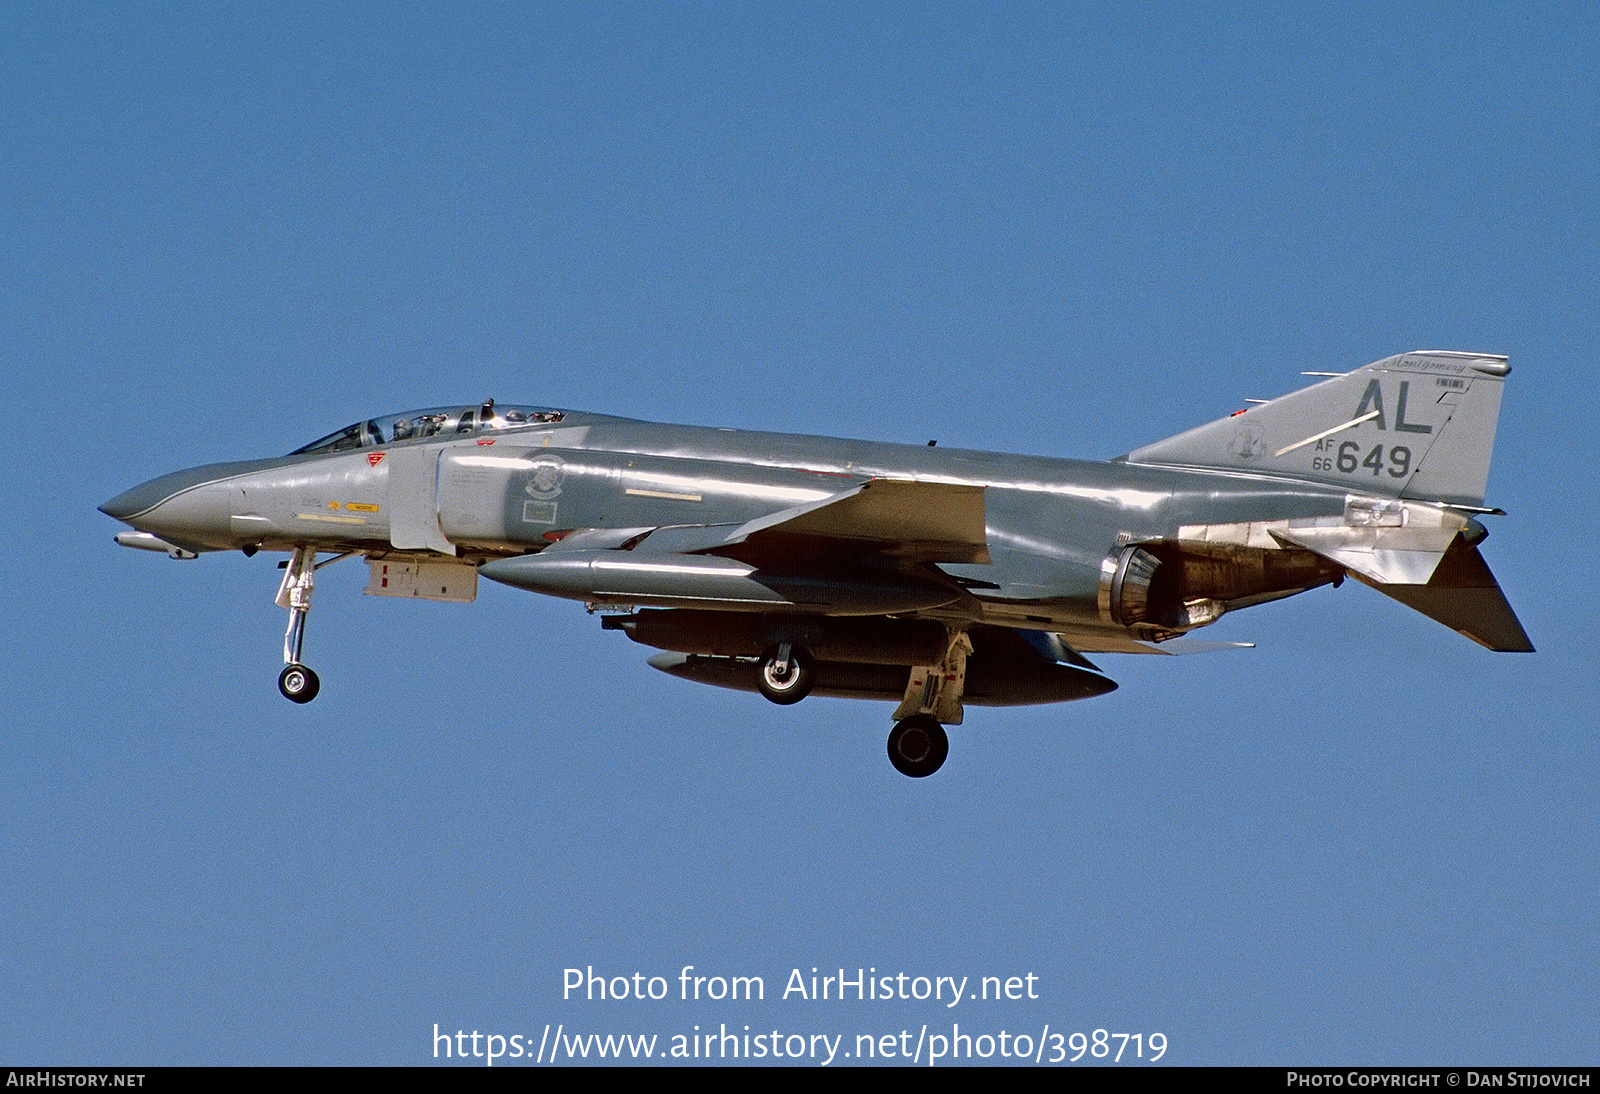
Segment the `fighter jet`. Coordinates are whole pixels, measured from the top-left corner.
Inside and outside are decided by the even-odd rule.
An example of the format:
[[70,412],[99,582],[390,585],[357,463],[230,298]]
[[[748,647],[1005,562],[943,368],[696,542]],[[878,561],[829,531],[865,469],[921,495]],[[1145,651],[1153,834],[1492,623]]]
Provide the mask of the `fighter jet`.
[[565,409],[485,403],[411,411],[360,421],[280,457],[204,466],[159,477],[107,501],[100,510],[132,527],[117,542],[189,560],[207,551],[289,552],[276,602],[290,613],[279,690],[298,704],[311,701],[321,685],[301,653],[316,571],[346,556],[365,556],[371,595],[473,601],[479,577],[582,603],[632,640],[663,651],[648,662],[668,674],[795,704],[809,694],[896,701],[888,753],[898,771],[919,778],[939,770],[966,705],[1036,704],[1094,697],[1116,687],[1085,654],[1155,652],[1232,611],[1354,578],[1495,651],[1531,651],[1533,646],[1479,552],[1487,475],[1508,361],[1484,354],[1420,350],[1343,373],[1312,372],[1313,385],[1103,463],[664,424]]

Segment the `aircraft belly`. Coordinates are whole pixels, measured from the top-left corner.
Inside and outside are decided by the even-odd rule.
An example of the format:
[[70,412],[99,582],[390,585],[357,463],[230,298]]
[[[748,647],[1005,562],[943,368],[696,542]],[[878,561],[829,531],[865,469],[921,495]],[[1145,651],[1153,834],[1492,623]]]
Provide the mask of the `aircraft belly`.
[[782,641],[796,644],[820,661],[905,666],[936,663],[945,655],[949,640],[945,625],[935,620],[873,616],[861,617],[829,617],[742,613],[707,610],[648,610],[629,615],[606,617],[601,626],[622,631],[635,642],[658,649],[709,656],[755,658]]

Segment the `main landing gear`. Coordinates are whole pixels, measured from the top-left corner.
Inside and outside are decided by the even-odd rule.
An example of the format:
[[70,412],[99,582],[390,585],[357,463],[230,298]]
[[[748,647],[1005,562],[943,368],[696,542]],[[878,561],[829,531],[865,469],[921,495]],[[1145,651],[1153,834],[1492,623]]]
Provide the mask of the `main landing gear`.
[[948,756],[949,744],[947,734],[939,722],[930,715],[918,714],[897,722],[889,736],[887,749],[890,762],[901,774],[914,778],[926,777],[938,771]]
[[[951,627],[947,631],[947,651],[938,665],[912,666],[887,744],[889,759],[897,771],[911,778],[924,778],[937,772],[948,757],[949,743],[944,725],[959,725],[963,719],[962,697],[964,692],[967,658],[974,646],[965,631]],[[811,691],[818,677],[812,656],[793,642],[785,641],[769,648],[759,659],[757,685],[761,693],[772,702],[784,705],[797,703]]]
[[914,666],[911,670],[902,700],[895,712],[897,722],[888,739],[888,756],[895,769],[908,777],[924,778],[938,771],[947,757],[949,745],[944,725],[960,725],[964,716],[962,701],[965,685],[967,659],[974,649],[966,631],[950,627],[947,631],[947,650],[939,665]]
[[275,603],[291,612],[285,636],[284,655],[285,667],[277,680],[280,693],[295,703],[309,703],[320,691],[320,680],[316,673],[301,662],[305,622],[309,612],[316,570],[346,556],[348,552],[337,555],[318,565],[315,560],[316,551],[308,546],[297,547],[286,565],[285,575]]

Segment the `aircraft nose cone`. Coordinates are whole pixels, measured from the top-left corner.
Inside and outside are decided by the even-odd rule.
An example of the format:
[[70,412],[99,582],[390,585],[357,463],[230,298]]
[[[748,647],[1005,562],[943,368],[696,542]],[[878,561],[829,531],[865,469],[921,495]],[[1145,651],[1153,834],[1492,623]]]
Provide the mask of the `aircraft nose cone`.
[[142,501],[140,486],[122,493],[98,506],[99,511],[119,521],[127,522],[130,517],[149,506]]
[[134,528],[187,548],[202,544],[207,549],[219,549],[234,545],[231,520],[238,489],[230,486],[227,480],[243,471],[256,470],[255,464],[205,466],[164,475],[134,487],[100,505],[100,511]]
[[[227,511],[228,491],[220,486],[228,479],[274,466],[277,461],[263,460],[201,466],[159,476],[133,487],[98,506],[99,510],[118,520],[141,527],[148,522],[145,518],[184,521],[191,518],[214,520],[219,512],[224,522],[229,515]],[[163,508],[160,514],[153,513],[159,507]]]

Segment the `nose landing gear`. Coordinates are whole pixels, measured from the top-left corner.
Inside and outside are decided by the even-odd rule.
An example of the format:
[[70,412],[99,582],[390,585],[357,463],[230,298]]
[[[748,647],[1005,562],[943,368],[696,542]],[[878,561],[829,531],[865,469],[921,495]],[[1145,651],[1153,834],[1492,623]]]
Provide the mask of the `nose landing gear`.
[[[316,550],[308,546],[297,547],[286,566],[285,575],[276,600],[278,605],[289,610],[290,618],[285,636],[284,657],[286,665],[277,680],[280,693],[293,702],[304,704],[315,698],[320,689],[320,681],[316,673],[300,662],[306,618],[309,612],[314,583]],[[329,563],[345,556],[337,555]]]
[[290,663],[284,669],[278,679],[279,690],[284,696],[297,703],[308,703],[315,697],[320,689],[320,682],[316,673],[308,667],[298,663]]

